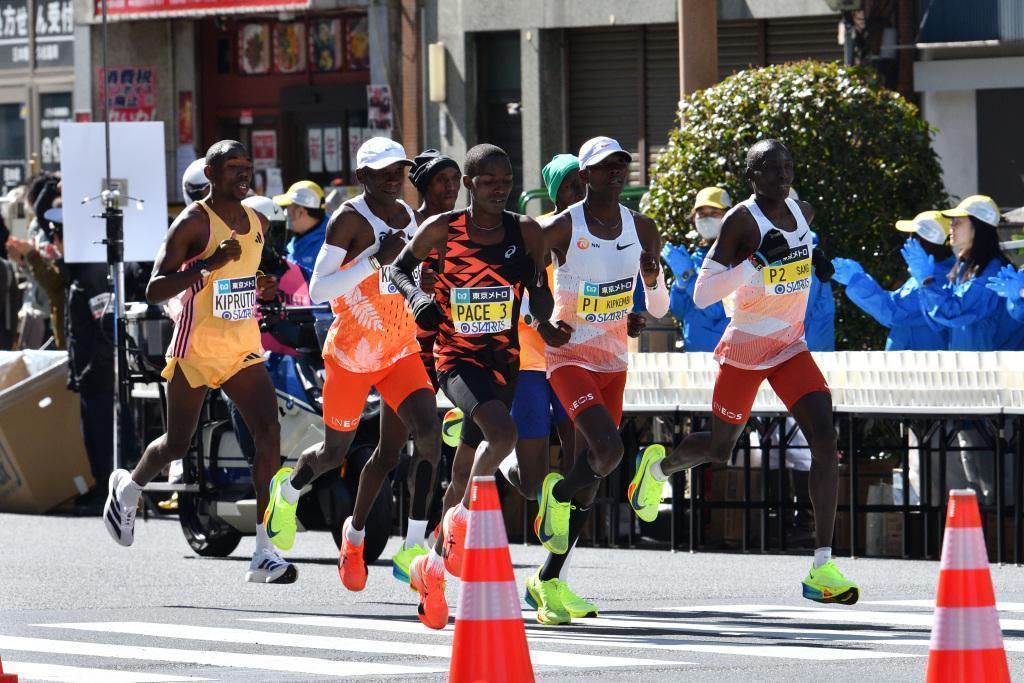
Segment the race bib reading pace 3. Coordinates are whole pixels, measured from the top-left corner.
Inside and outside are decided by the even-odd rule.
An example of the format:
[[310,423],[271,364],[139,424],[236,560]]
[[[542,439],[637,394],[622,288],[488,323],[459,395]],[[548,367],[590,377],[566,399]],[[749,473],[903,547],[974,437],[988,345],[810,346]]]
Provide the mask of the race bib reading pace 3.
[[453,288],[451,298],[451,313],[455,332],[465,335],[497,333],[511,329],[514,299],[512,287],[508,286]]
[[627,316],[633,301],[634,278],[625,278],[618,280],[601,283],[581,282],[577,302],[577,314],[586,321],[598,323],[619,320]]
[[227,321],[238,321],[252,318],[257,304],[257,277],[255,275],[247,277],[215,280],[214,284],[213,297],[213,316]]
[[784,295],[808,289],[811,283],[812,265],[809,246],[802,245],[791,250],[787,256],[774,264],[762,269],[764,289],[765,295],[772,296]]

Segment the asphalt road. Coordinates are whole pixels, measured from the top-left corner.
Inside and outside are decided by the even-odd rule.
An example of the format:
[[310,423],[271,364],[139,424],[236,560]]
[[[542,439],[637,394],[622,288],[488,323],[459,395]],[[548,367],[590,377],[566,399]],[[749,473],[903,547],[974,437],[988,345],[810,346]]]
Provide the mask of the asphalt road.
[[[154,681],[445,680],[454,628],[430,632],[415,618],[415,595],[391,576],[389,561],[373,565],[366,590],[357,594],[347,592],[338,581],[335,549],[327,533],[302,533],[289,557],[299,564],[299,582],[284,586],[243,583],[253,543],[247,538],[229,559],[198,559],[188,548],[174,519],[139,521],[133,548],[122,548],[111,541],[98,518],[0,515],[0,658],[6,672],[20,673],[20,681]],[[838,559],[841,568],[860,583],[863,600],[854,607],[824,606],[800,598],[799,583],[809,564],[809,557],[750,555],[580,548],[574,556],[571,584],[601,607],[601,616],[562,627],[540,627],[529,610],[524,615],[536,677],[545,681],[809,681],[922,680],[925,671],[938,562]],[[1024,568],[992,567],[1012,674],[1024,677]],[[544,554],[537,547],[512,546],[519,589]],[[453,618],[459,583],[453,578],[447,587]],[[480,653],[498,665],[503,654],[488,650]],[[388,559],[398,542],[394,538],[383,556]]]

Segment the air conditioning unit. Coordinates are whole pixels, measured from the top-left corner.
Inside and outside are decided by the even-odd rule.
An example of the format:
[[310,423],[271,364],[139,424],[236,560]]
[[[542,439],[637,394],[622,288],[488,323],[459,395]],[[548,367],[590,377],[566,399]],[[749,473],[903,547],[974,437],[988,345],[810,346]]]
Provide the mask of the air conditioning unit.
[[863,0],[825,0],[830,9],[837,12],[857,11],[862,9],[863,5]]

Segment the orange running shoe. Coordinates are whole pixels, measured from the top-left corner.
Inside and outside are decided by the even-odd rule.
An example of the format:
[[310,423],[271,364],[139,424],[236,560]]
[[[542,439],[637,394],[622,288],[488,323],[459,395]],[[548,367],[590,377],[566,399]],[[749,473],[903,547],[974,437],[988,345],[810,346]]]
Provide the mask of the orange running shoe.
[[462,562],[468,524],[468,515],[463,515],[461,518],[455,515],[457,506],[453,506],[445,514],[442,521],[442,529],[444,536],[442,554],[446,570],[454,576],[461,577]]
[[415,557],[410,566],[410,586],[419,593],[418,617],[423,624],[430,628],[439,630],[444,629],[448,622],[449,610],[445,594],[445,581],[443,569],[436,573],[432,573],[428,561],[428,554]]
[[351,525],[351,517],[344,522],[342,533],[342,544],[339,555],[338,572],[342,583],[348,590],[356,592],[363,590],[367,580],[368,572],[363,556],[363,549],[365,542],[357,546],[352,544],[348,541],[347,532]]

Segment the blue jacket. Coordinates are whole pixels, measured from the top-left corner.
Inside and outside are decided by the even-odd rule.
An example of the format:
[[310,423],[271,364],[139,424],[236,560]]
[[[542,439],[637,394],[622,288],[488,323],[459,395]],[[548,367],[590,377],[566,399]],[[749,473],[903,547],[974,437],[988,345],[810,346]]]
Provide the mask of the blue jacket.
[[321,223],[302,235],[293,235],[287,245],[287,260],[299,266],[308,283],[311,278],[316,259],[325,241],[327,225],[329,217],[325,216]]
[[[684,352],[712,352],[717,345],[729,321],[722,303],[717,302],[704,309],[697,308],[693,300],[695,277],[685,281],[675,280],[670,290],[670,310],[674,317],[682,324],[684,344]],[[692,256],[693,264],[699,270],[709,251],[703,247],[697,247]]]
[[931,283],[920,288],[922,311],[934,322],[950,330],[948,350],[969,351],[987,351],[1000,349],[1000,344],[1005,343],[1009,326],[1003,318],[1008,317],[1005,302],[994,292],[984,287],[989,278],[995,276],[1004,264],[1000,259],[992,259],[980,274],[964,282],[950,282],[944,278],[937,278]]
[[805,320],[805,340],[810,351],[835,351],[835,302],[831,282],[822,282],[816,275],[812,275]]
[[[1007,311],[1010,317],[1015,321],[1024,323],[1024,297],[1021,297],[1018,292],[1016,296],[1011,296],[1007,298]],[[1022,267],[1020,271],[1024,272],[1024,267]]]
[[[858,273],[852,277],[846,288],[846,295],[860,308],[889,330],[885,351],[917,350],[946,350],[949,346],[949,329],[930,319],[923,311],[919,284],[912,276],[898,290],[886,291],[867,273]],[[935,265],[934,276],[938,282],[943,282],[953,265],[955,257],[951,256]]]

